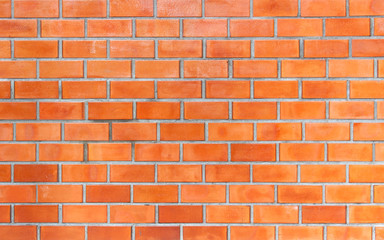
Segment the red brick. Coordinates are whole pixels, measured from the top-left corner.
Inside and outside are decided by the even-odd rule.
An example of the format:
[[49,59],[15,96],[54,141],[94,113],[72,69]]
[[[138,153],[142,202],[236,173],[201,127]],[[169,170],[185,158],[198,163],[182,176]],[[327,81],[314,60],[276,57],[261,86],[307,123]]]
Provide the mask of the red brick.
[[201,98],[202,96],[202,85],[201,81],[158,81],[157,84],[158,91],[157,92],[157,97],[160,98],[170,98],[174,99],[183,98]]
[[272,185],[251,185],[253,186],[247,185],[232,185],[230,186],[229,187],[229,201],[232,203],[263,203],[268,202],[270,203],[274,201],[274,186]]
[[209,182],[250,182],[250,166],[248,165],[243,165],[235,164],[237,165],[232,164],[234,165],[206,165],[206,181]]
[[83,69],[83,61],[40,61],[39,64],[39,76],[42,78],[81,78],[84,76]]
[[370,22],[369,18],[336,18],[332,19],[326,19],[325,26],[326,26],[325,31],[326,36],[369,36],[370,34]]
[[135,161],[179,161],[179,144],[160,144],[140,143],[136,143],[135,146]]
[[35,154],[36,149],[35,144],[0,144],[0,161],[36,161]]
[[80,102],[41,102],[40,101],[39,106],[40,114],[39,112],[40,119],[51,120],[77,120],[84,119],[84,104]]
[[[278,205],[274,206],[260,205],[256,205],[258,206],[254,206],[254,222],[257,223],[286,223],[297,224],[299,219],[299,210],[298,206],[290,206],[292,205],[286,206]],[[305,207],[307,206],[302,206]]]
[[7,238],[7,240],[21,240],[19,239],[28,240],[36,240],[37,232],[37,227],[35,226],[18,226],[12,225],[14,226],[0,226],[0,235],[8,237]]
[[13,139],[13,124],[9,123],[3,123],[1,124],[0,125],[0,141],[12,141]]
[[280,161],[324,161],[324,144],[316,143],[281,143],[280,146]]
[[103,141],[108,140],[109,136],[109,127],[108,129],[109,124],[107,123],[65,123],[64,133],[65,137],[65,140],[70,141]]
[[106,223],[107,221],[107,206],[103,205],[64,205],[62,211],[62,212],[63,223]]
[[207,223],[250,223],[250,207],[248,206],[240,206],[232,205],[228,206],[220,205],[208,205],[206,211],[206,218]]
[[154,223],[155,221],[155,206],[153,205],[111,205],[110,208],[110,219],[111,223]]
[[42,161],[83,161],[83,145],[81,144],[39,144],[39,160]]
[[[331,57],[348,57],[349,55],[349,44],[348,40],[305,40],[304,43],[304,57],[318,58]],[[340,60],[330,60],[334,63],[341,62]],[[333,77],[331,73],[329,77]],[[331,63],[330,66],[332,66]]]
[[228,148],[227,144],[195,144],[189,143],[191,144],[183,144],[183,161],[228,161]]
[[84,24],[84,20],[41,20],[41,36],[44,37],[84,37],[85,35]]
[[92,165],[88,164],[90,165],[63,165],[62,168],[62,181],[65,182],[106,182],[107,178],[107,166],[105,165]]
[[349,123],[306,123],[305,126],[305,130],[306,140],[319,141],[345,141],[350,140],[350,128]]
[[111,98],[154,98],[154,82],[152,81],[112,81],[110,85],[111,90],[110,91]]
[[137,19],[136,22],[136,36],[139,37],[179,37],[180,34],[179,29],[179,20],[175,19]]
[[87,36],[90,37],[132,37],[132,20],[95,20],[91,19],[87,21],[88,26],[87,31],[88,31]]
[[154,46],[154,41],[152,40],[127,40],[129,41],[123,40],[111,40],[110,43],[110,56],[113,58],[118,58],[125,57],[129,58],[133,57],[142,58],[153,58],[155,53]]
[[200,40],[160,40],[158,44],[158,56],[161,58],[201,58],[202,56],[202,41]]
[[58,56],[58,41],[15,41],[14,44],[14,52],[15,58],[57,58]]
[[329,60],[329,76],[332,77],[340,78],[351,77],[365,77],[365,78],[374,76],[374,61],[372,60]]
[[265,61],[249,60],[243,61],[235,60],[233,63],[233,76],[236,78],[277,78],[278,75],[277,70],[277,61]]
[[115,17],[146,17],[153,16],[153,1],[151,0],[110,0],[110,16]]
[[78,203],[83,201],[83,187],[80,185],[38,185],[38,202],[47,203],[73,203],[78,202]]
[[302,185],[282,185],[278,186],[278,202],[281,203],[321,203],[322,201],[322,186]]
[[157,137],[156,132],[157,128],[156,123],[113,123],[112,126],[112,140],[116,141],[127,140],[156,140]]
[[95,119],[99,120],[106,119],[132,119],[132,103],[130,102],[89,102],[88,105],[88,118],[91,119]]
[[301,16],[310,17],[316,16],[318,17],[322,17],[327,16],[325,17],[334,16],[346,16],[346,4],[345,0],[302,0],[301,3]]
[[297,167],[294,165],[254,165],[253,168],[253,182],[297,182]]
[[278,80],[280,81],[254,81],[254,98],[298,98],[298,82],[296,81],[284,81]]
[[326,186],[325,190],[326,202],[329,203],[366,203],[370,202],[370,186],[368,185],[329,185],[330,186]]
[[44,123],[38,122],[40,123],[17,123],[16,126],[16,140],[21,141],[56,141],[61,140],[61,124],[59,123]]
[[295,140],[301,140],[302,136],[301,125],[301,123],[257,123],[257,140],[266,141],[274,141]]
[[138,240],[145,240],[149,239],[164,240],[175,240],[180,238],[180,227],[178,226],[138,226],[137,228],[136,226],[135,239]]
[[322,30],[323,22],[322,24],[322,19],[312,18],[314,19],[306,19],[302,18],[304,19],[278,19],[277,22],[278,26],[278,30],[277,34],[278,36],[287,37],[299,37],[322,36],[323,31]]
[[350,3],[350,11],[349,11],[351,16],[356,16],[375,15],[383,15],[384,11],[384,7],[383,2],[375,0],[367,0],[369,1],[363,0],[351,0]]
[[298,0],[253,0],[253,16],[258,17],[268,17],[273,16],[277,17],[284,16],[297,16],[298,12]]
[[223,19],[183,19],[183,36],[186,37],[226,37],[227,35],[227,20]]
[[250,240],[254,239],[261,238],[265,240],[274,240],[275,238],[275,228],[272,226],[231,226],[231,228],[230,239],[235,240]]
[[210,58],[249,58],[251,55],[251,42],[248,40],[207,40],[206,47],[207,57]]
[[36,202],[36,186],[34,185],[0,185],[0,193],[1,191],[0,202],[3,203],[32,203]]
[[184,61],[184,77],[187,78],[224,78],[228,77],[228,61],[224,60],[188,60]]
[[135,185],[133,190],[134,194],[133,196],[133,200],[136,204],[138,202],[155,203],[161,203],[159,202],[168,203],[174,203],[178,201],[178,189],[176,185]]
[[245,17],[250,16],[250,0],[224,0],[226,1],[218,0],[207,0],[205,3],[205,16],[208,17]]
[[139,164],[141,165],[111,165],[111,182],[154,182],[155,176],[155,170],[154,165],[143,165]]
[[250,82],[248,81],[215,81],[211,80],[213,81],[207,81],[206,84],[206,97],[209,98],[250,98]]
[[159,223],[202,223],[203,221],[203,211],[202,206],[187,206],[182,205],[178,206],[159,206]]
[[131,240],[131,227],[129,226],[90,226],[88,229],[88,239],[91,240],[103,240],[107,239],[112,240],[117,240],[122,238],[127,240]]
[[85,1],[79,0],[63,0],[62,7],[63,17],[106,17],[107,13],[107,1],[105,0],[89,0]]
[[297,40],[255,40],[254,43],[254,53],[255,57],[260,58],[266,58],[287,57],[299,57],[299,41]]
[[196,203],[214,203],[225,202],[226,190],[224,185],[198,185],[192,184],[194,185],[182,185],[181,188],[181,202]]
[[24,99],[43,98],[41,99],[48,98],[58,98],[59,96],[59,83],[56,81],[43,81],[39,80],[41,81],[15,81],[14,86],[14,98]]
[[325,102],[281,102],[280,105],[280,115],[281,119],[325,119],[326,111],[326,106]]
[[312,78],[321,77],[325,77],[326,73],[326,62],[323,60],[283,60],[282,63],[282,77],[291,78],[302,78],[307,77],[305,78],[314,77]]
[[114,202],[130,202],[130,186],[116,185],[88,185],[86,188],[86,202],[105,202],[109,203]]
[[107,90],[106,81],[63,81],[62,84],[62,96],[64,99],[68,99],[93,98],[106,98],[107,94]]
[[301,165],[301,182],[345,182],[346,180],[346,170],[345,165]]
[[[34,61],[1,61],[0,64],[0,78],[36,78],[36,62]],[[1,25],[1,19],[0,21],[0,27]]]
[[13,172],[15,182],[57,182],[58,180],[58,166],[56,165],[49,165],[43,164],[33,165],[27,164],[29,165],[14,165],[14,174]]
[[85,240],[85,228],[82,226],[42,226],[40,230],[41,238],[43,240],[63,240],[67,239],[80,240]]
[[91,161],[131,161],[131,144],[109,143],[99,144],[95,144],[91,143],[89,144],[88,145],[88,160]]
[[329,117],[332,119],[373,119],[374,117],[374,103],[372,102],[338,102],[334,101],[336,102],[330,102],[329,113]]
[[352,56],[355,57],[378,57],[383,56],[384,52],[384,46],[383,48],[384,39],[356,39],[352,40]]
[[88,61],[87,64],[87,77],[90,78],[131,78],[131,61],[113,61],[110,60],[106,61]]
[[208,126],[209,131],[208,135],[208,139],[211,141],[248,141],[253,140],[253,130],[254,128],[253,123],[209,123]]
[[347,144],[342,143],[336,144],[338,143],[332,143],[328,144],[328,161],[372,161],[372,154],[373,148],[371,144],[363,144],[359,143]]
[[180,73],[179,66],[179,61],[175,60],[152,61],[143,61],[137,60],[135,63],[135,73],[136,78],[178,78]]
[[183,238],[184,240],[205,239],[213,238],[214,239],[227,239],[227,228],[224,226],[187,226],[183,227]]
[[11,0],[1,0],[0,3],[0,17],[11,17],[12,7]]
[[103,58],[107,57],[107,42],[104,40],[64,40],[62,49],[64,58]]
[[36,222],[43,223],[58,223],[58,206],[52,205],[37,205],[39,206],[33,205],[19,205],[14,207],[14,219],[16,223],[38,223]]
[[[371,227],[363,227],[343,226],[328,226],[327,229],[327,239],[330,240],[335,240],[340,239],[340,236],[343,236],[347,239],[355,238],[363,240],[370,240],[372,237],[372,231]],[[377,234],[377,230],[376,228],[376,232]],[[378,237],[375,238],[378,239]]]
[[303,223],[330,223],[337,224],[335,223],[345,224],[346,222],[346,207],[344,206],[303,206],[302,209],[302,218]]
[[204,140],[205,136],[204,135],[205,130],[204,129],[204,124],[202,123],[160,123],[160,140],[165,141],[184,141],[182,140],[193,141]]
[[302,89],[303,87],[302,94],[303,98],[346,98],[347,96],[347,82],[345,81],[337,81],[334,80],[330,81],[303,81],[302,84]]
[[158,0],[157,3],[157,16],[160,17],[201,17],[202,15],[202,4],[201,0]]
[[158,182],[194,182],[192,183],[201,182],[202,180],[202,166],[200,165],[158,165],[157,176],[158,174]]
[[0,37],[37,37],[37,20],[31,19],[24,19],[20,20],[10,19],[1,19],[0,22]]
[[184,105],[184,118],[187,119],[228,119],[229,115],[228,114],[229,104],[226,102],[185,102]]
[[274,29],[273,20],[267,19],[263,20],[255,19],[231,19],[230,22],[230,33],[231,37],[272,37],[274,34]]
[[180,119],[180,103],[176,102],[137,102],[136,105],[136,114],[137,112],[136,118],[139,119]]
[[276,159],[275,155],[276,151],[276,146],[273,144],[231,144],[231,161],[243,161],[247,162],[252,161],[275,161]]

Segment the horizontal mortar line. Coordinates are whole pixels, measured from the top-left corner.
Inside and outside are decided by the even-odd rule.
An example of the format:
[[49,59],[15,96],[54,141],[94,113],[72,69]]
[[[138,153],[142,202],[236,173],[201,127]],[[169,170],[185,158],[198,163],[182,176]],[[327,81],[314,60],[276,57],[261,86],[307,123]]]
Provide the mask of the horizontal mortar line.
[[209,141],[201,140],[197,141],[191,140],[184,140],[178,141],[180,140],[168,141],[154,141],[156,140],[151,141],[147,140],[148,141],[139,141],[131,140],[133,141],[121,140],[115,140],[111,141],[105,140],[100,141],[94,140],[86,140],[82,141],[76,140],[70,141],[72,140],[58,141],[39,141],[41,140],[33,141],[1,141],[0,144],[34,144],[39,143],[39,144],[62,143],[73,143],[73,144],[77,143],[81,144],[88,143],[139,143],[137,144],[144,143],[165,143],[172,144],[185,143],[183,144],[192,143],[201,144],[206,143],[204,144],[213,143],[211,144],[218,143],[228,143],[237,144],[258,143],[262,144],[291,143],[364,143],[368,144],[379,143],[384,143],[384,140],[368,140],[364,141],[356,140],[352,141],[352,140],[331,141],[327,141],[321,140],[317,141],[297,140],[288,141],[290,140],[272,141],[261,141],[257,140],[241,141]]
[[[109,183],[105,181],[103,182],[65,182],[61,181],[59,182],[4,182],[0,183],[1,186],[10,186],[14,185],[23,186],[21,185],[27,186],[31,185],[35,186],[44,185],[50,185],[54,186],[61,185],[78,185],[82,184],[97,185],[121,185],[126,186],[130,185],[137,186],[165,186],[174,185],[172,186],[181,185],[187,185],[192,186],[197,185],[212,186],[216,186],[225,184],[238,185],[245,185],[249,186],[262,185],[290,186],[323,186],[321,187],[330,186],[366,186],[371,184],[376,185],[382,185],[383,182],[347,182],[329,182],[331,183],[323,182],[318,182],[316,183],[310,182],[255,182],[256,181],[250,182],[251,181],[245,182],[188,182],[111,182]],[[279,165],[284,165],[283,163]]]

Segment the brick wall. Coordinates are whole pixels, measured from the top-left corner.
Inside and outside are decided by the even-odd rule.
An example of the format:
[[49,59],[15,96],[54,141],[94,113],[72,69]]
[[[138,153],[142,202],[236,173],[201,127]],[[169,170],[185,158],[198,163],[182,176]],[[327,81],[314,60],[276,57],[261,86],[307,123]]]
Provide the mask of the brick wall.
[[380,0],[0,0],[0,240],[178,240],[384,240],[384,234],[384,88],[384,1]]

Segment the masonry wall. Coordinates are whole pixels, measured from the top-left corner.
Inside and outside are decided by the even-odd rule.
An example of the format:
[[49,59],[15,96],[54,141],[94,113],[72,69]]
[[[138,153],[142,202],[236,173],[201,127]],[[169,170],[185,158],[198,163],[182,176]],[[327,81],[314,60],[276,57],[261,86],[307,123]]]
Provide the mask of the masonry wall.
[[0,240],[255,240],[384,240],[384,104],[384,1],[380,0],[0,0]]

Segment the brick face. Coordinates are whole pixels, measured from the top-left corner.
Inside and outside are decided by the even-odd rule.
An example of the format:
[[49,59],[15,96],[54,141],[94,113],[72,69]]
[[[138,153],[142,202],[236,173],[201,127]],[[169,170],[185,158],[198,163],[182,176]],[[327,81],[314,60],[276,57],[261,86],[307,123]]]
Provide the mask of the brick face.
[[201,240],[384,240],[384,235],[384,81],[384,1],[380,0],[0,0],[0,240]]

